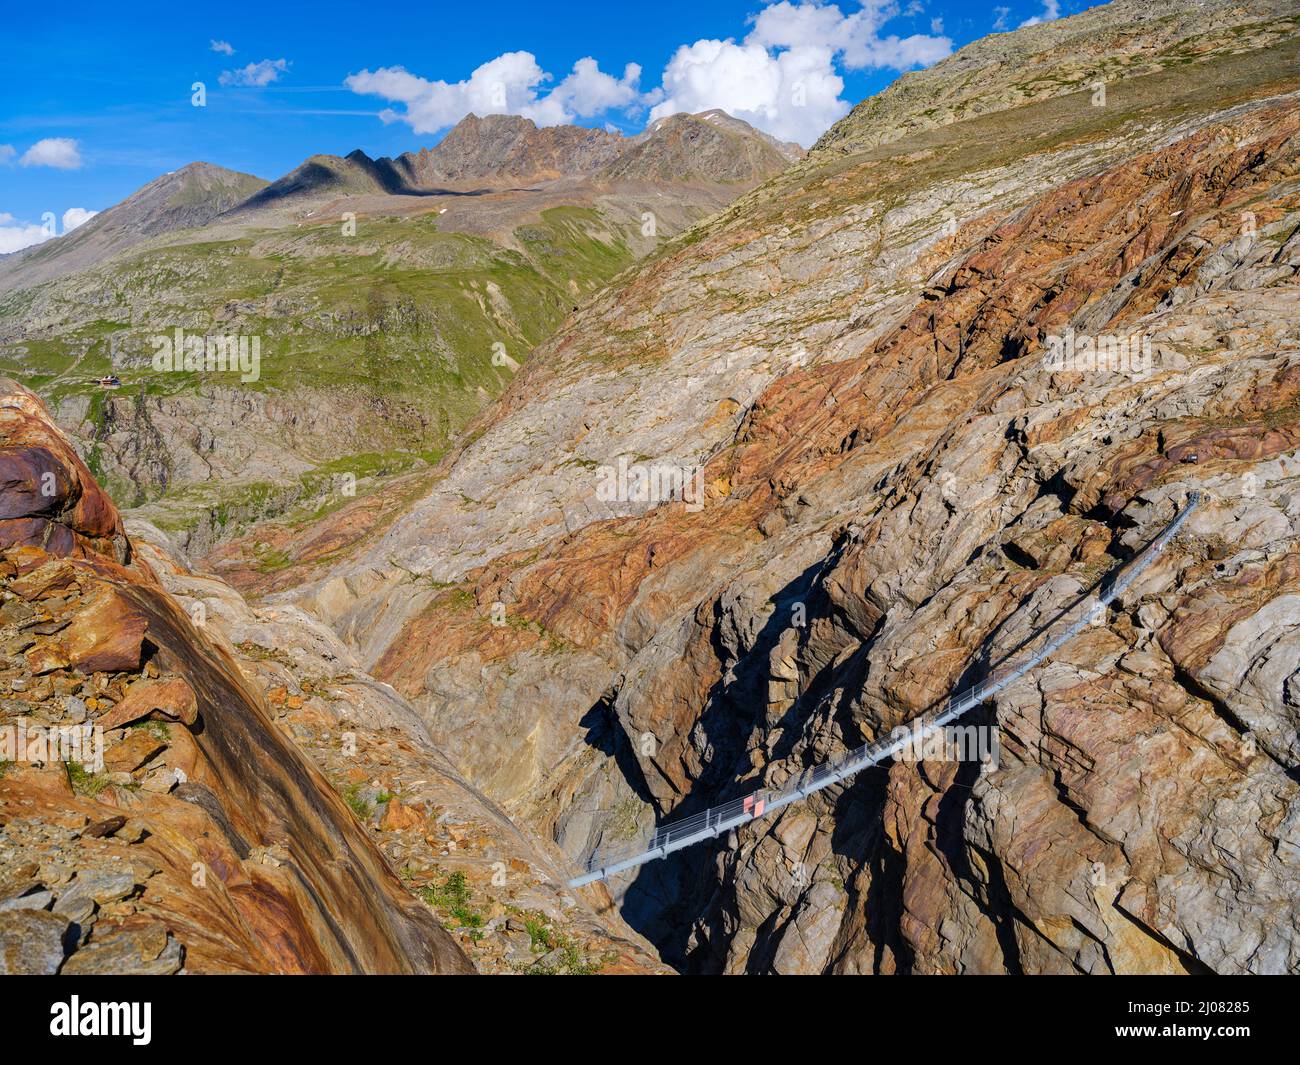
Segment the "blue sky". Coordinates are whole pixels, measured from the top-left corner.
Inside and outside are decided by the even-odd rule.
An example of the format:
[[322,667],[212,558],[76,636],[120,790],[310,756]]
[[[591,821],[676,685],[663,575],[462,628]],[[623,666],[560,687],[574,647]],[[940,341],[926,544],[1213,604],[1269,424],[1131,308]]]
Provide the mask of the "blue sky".
[[[522,113],[541,123],[566,121],[638,132],[656,115],[721,106],[782,137],[808,143],[853,104],[886,86],[904,68],[927,64],[989,32],[1084,9],[1089,0],[1014,0],[987,6],[944,0],[781,0],[664,0],[555,3],[507,0],[401,5],[321,1],[312,5],[137,3],[124,7],[99,3],[33,4],[5,18],[5,64],[0,70],[0,253],[37,240],[44,215],[57,231],[119,201],[160,174],[199,159],[273,180],[315,153],[391,155],[433,144],[465,111]],[[191,105],[193,83],[205,84],[206,106]]]

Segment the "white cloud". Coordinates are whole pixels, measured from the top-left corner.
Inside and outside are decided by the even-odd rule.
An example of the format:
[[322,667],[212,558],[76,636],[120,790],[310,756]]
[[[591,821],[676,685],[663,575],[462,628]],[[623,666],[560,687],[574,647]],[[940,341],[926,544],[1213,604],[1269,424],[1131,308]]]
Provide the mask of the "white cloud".
[[1056,20],[1060,17],[1059,0],[1043,0],[1044,13],[1040,16],[1034,16],[1020,23],[1020,27],[1025,27],[1039,24],[1050,21]]
[[70,232],[91,219],[100,212],[78,207],[73,207],[64,212],[62,220],[64,233]]
[[[45,215],[45,224],[27,223],[16,220],[11,214],[0,212],[0,254],[9,254],[43,242],[56,236],[54,215]],[[62,220],[65,234],[83,224],[100,212],[74,207],[64,212]]]
[[544,126],[571,122],[576,118],[596,115],[613,108],[627,108],[642,99],[637,85],[642,68],[629,63],[621,80],[599,70],[597,62],[589,56],[578,61],[571,72],[546,95],[539,95],[538,88],[551,79],[529,51],[506,53],[476,68],[468,79],[459,82],[429,81],[398,67],[382,68],[373,72],[366,70],[348,77],[344,83],[356,93],[375,95],[406,106],[402,112],[389,109],[381,113],[385,121],[406,120],[417,133],[432,133],[455,124],[468,114],[513,114],[525,116]]
[[676,113],[722,109],[775,136],[808,145],[851,108],[840,95],[845,85],[837,69],[906,69],[931,64],[952,52],[952,41],[940,35],[941,21],[931,24],[936,34],[882,35],[881,27],[901,14],[920,12],[915,0],[904,13],[896,0],[865,0],[851,15],[821,0],[781,0],[760,10],[744,39],[700,40],[679,47],[664,70],[661,87],[644,94],[639,88],[641,67],[629,63],[620,79],[601,71],[591,56],[577,61],[572,71],[545,93],[540,90],[554,78],[540,67],[532,52],[507,52],[475,69],[467,80],[452,82],[428,80],[396,66],[350,75],[344,83],[356,93],[379,96],[404,108],[381,111],[384,122],[405,121],[418,133],[434,133],[450,127],[468,114],[516,113],[547,126],[652,105],[651,120]]
[[263,87],[278,80],[281,74],[287,71],[289,62],[282,58],[277,60],[265,59],[235,70],[223,71],[219,77],[220,85]]
[[234,54],[235,50],[229,42],[222,40],[211,39],[210,46],[211,51],[230,56]]
[[833,5],[823,6],[812,3],[793,4],[784,0],[763,10],[753,18],[753,28],[745,42],[767,48],[785,47],[789,48],[824,47],[842,32],[845,20],[839,8]]
[[0,165],[8,165],[12,162],[16,155],[16,150],[12,145],[6,144],[0,144]]
[[61,169],[78,169],[82,164],[77,140],[68,138],[46,138],[37,142],[24,153],[20,160],[21,166],[43,166]]
[[1010,13],[1010,8],[1005,6],[995,6],[993,10],[996,16],[992,29],[997,32],[1002,32],[1008,29],[1007,17]]
[[571,115],[578,116],[591,116],[613,109],[623,109],[638,103],[641,97],[638,86],[642,68],[636,63],[627,63],[621,80],[600,71],[596,59],[586,57],[578,61],[570,74],[565,77],[547,97],[548,101],[558,100]]
[[881,36],[879,31],[899,14],[896,4],[887,0],[866,0],[858,12],[844,18],[841,31],[847,40],[843,48],[844,64],[850,69],[891,69],[900,71],[931,65],[952,52],[952,41],[946,37],[916,34],[901,38],[896,35]]
[[9,213],[0,213],[0,254],[8,254],[41,242],[47,239],[52,235],[47,228],[36,224],[18,222]]
[[880,28],[900,13],[897,3],[869,0],[847,17],[835,4],[783,0],[760,11],[743,42],[704,40],[677,49],[662,78],[664,97],[651,111],[652,120],[674,113],[720,108],[777,137],[808,145],[851,108],[840,96],[844,83],[835,70],[836,57],[846,69],[906,69],[933,63],[951,52],[952,42],[944,36],[880,36]]
[[781,139],[807,144],[850,110],[850,105],[839,97],[844,81],[833,71],[831,51],[817,47],[792,48],[774,55],[758,43],[737,44],[732,41],[703,40],[679,48],[665,71],[663,81],[665,98],[651,110],[651,120],[682,112],[698,112],[718,107]]

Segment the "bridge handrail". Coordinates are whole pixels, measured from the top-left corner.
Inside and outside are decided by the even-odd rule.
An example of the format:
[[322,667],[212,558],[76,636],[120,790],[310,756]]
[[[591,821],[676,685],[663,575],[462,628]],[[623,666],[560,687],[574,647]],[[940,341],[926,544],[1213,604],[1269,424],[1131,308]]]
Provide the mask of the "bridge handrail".
[[835,784],[924,739],[1018,679],[1074,637],[1138,577],[1170,541],[1202,498],[1200,491],[1191,491],[1183,508],[1144,550],[1135,556],[1124,573],[1107,587],[1104,580],[1097,596],[1081,618],[1054,637],[1019,666],[1001,665],[982,681],[950,696],[941,709],[919,715],[906,724],[907,735],[900,737],[893,732],[828,760],[799,774],[781,790],[765,788],[658,827],[649,839],[615,853],[592,853],[584,873],[568,881],[571,887],[578,887],[654,860],[691,844],[709,838]]

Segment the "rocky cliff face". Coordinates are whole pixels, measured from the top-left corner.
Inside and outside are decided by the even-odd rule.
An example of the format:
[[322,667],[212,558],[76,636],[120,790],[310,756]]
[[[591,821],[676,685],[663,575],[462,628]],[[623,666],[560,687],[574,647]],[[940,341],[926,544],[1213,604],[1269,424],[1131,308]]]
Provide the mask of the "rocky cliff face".
[[[136,555],[114,509],[33,394],[7,380],[3,385],[3,548],[6,756],[0,781],[0,844],[4,870],[0,922],[6,972],[204,972],[466,971],[471,967],[447,934],[402,888],[335,793],[271,723],[264,699],[225,650],[212,644],[163,590],[153,570]],[[55,735],[82,740],[73,757],[60,758],[50,746]]]
[[[1108,28],[1116,76],[1099,104],[1090,90],[1002,98],[1003,65],[975,63],[963,93],[995,102],[934,123],[903,100],[894,135],[878,138],[862,108],[804,161],[633,269],[546,343],[472,435],[411,498],[358,502],[307,528],[271,532],[286,564],[272,576],[248,571],[238,542],[210,562],[269,605],[306,609],[330,624],[372,672],[412,700],[435,740],[476,785],[574,856],[796,772],[903,723],[988,666],[1157,532],[1193,487],[1209,496],[1172,546],[1098,625],[979,712],[1001,739],[996,769],[965,761],[898,762],[615,884],[622,912],[679,968],[734,972],[1279,972],[1296,970],[1300,796],[1296,765],[1300,339],[1295,318],[1300,220],[1296,24],[1267,5],[1203,5],[1204,20],[1137,19],[1121,4],[1062,22],[1052,34]],[[961,55],[907,82],[911,94],[940,93]],[[1003,40],[1009,62],[1045,38],[1038,27]],[[678,473],[675,491],[627,491]]]
[[531,120],[515,115],[488,115],[481,118],[471,113],[447,133],[435,147],[401,155],[395,162],[416,186],[431,187],[440,182],[521,180],[532,181],[595,173],[619,157],[627,140],[617,133],[569,125],[538,128]]
[[0,783],[0,971],[11,973],[340,972],[450,972],[487,971],[634,971],[659,968],[628,930],[564,896],[552,858],[456,775],[399,696],[354,668],[347,650],[323,630],[284,616],[257,614],[220,581],[195,577],[158,530],[142,526],[128,537],[115,509],[32,393],[8,380],[0,384],[0,633],[3,642]]
[[607,180],[719,182],[747,187],[784,169],[789,163],[802,157],[805,151],[797,145],[777,141],[724,112],[714,110],[696,115],[677,114],[657,121],[616,159],[603,167],[599,175]]
[[800,146],[777,142],[745,123],[718,110],[694,115],[681,113],[658,121],[640,135],[629,138],[618,133],[567,125],[538,128],[530,119],[509,115],[467,116],[433,148],[400,156],[394,164],[417,187],[430,188],[441,182],[521,180],[534,181],[586,175],[603,181],[640,180],[662,183],[705,182],[751,185],[776,173],[804,154]]

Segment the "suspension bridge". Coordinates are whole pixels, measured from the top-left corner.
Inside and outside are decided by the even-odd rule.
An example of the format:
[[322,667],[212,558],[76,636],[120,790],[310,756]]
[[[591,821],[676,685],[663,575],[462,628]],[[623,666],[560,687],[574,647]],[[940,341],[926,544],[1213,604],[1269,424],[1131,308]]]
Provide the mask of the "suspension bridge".
[[[584,872],[569,881],[570,887],[579,887],[663,858],[676,851],[717,836],[841,782],[917,743],[953,722],[1012,683],[1049,657],[1097,618],[1118,595],[1122,594],[1164,549],[1202,499],[1201,492],[1190,492],[1185,504],[1162,532],[1109,581],[1102,580],[1095,598],[1087,595],[1056,618],[1059,625],[1076,608],[1082,607],[1082,615],[1019,662],[1001,665],[981,682],[950,696],[943,705],[910,721],[901,737],[895,732],[802,772],[781,789],[764,788],[660,827],[648,838],[615,851],[596,850],[588,861]],[[1050,626],[1037,636],[1050,634]]]

